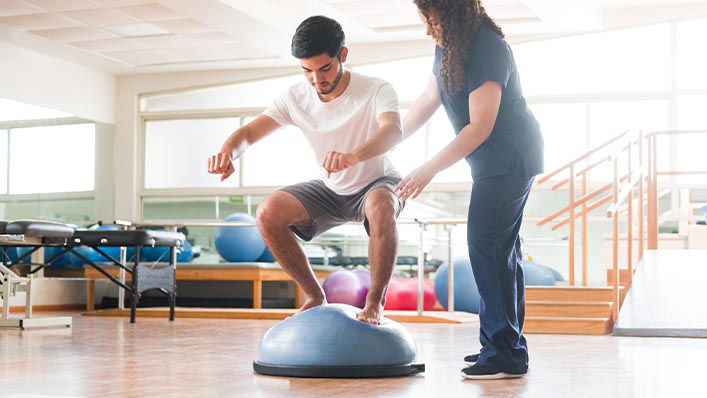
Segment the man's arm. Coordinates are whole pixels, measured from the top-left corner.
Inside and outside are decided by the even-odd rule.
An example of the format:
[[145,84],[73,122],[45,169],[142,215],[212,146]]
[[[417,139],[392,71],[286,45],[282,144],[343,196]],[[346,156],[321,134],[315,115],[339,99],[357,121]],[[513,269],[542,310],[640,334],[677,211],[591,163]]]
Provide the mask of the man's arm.
[[432,116],[440,106],[441,102],[435,76],[431,75],[427,85],[425,89],[410,108],[405,117],[402,124],[403,128],[403,140],[407,139],[422,127]]
[[279,128],[281,126],[267,115],[261,115],[249,123],[233,132],[226,140],[222,146],[221,150],[216,155],[212,155],[208,160],[208,172],[212,174],[221,174],[221,182],[229,177],[236,170],[232,162],[241,156],[249,146],[260,140]]
[[383,154],[387,152],[394,146],[402,140],[402,133],[399,114],[398,112],[382,112],[377,118],[379,127],[371,138],[358,147],[352,153],[342,153],[334,151],[327,152],[322,165],[327,171],[329,176],[333,172],[337,172],[354,166],[359,163]]

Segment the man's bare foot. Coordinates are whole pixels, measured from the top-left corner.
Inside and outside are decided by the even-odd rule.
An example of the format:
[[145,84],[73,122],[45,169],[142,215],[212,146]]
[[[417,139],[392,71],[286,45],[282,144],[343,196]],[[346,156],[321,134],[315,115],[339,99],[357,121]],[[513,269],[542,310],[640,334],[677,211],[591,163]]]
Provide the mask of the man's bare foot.
[[302,306],[297,312],[298,313],[302,312],[313,307],[319,306],[327,303],[325,297],[317,297],[315,298],[307,298],[303,305]]
[[375,325],[379,325],[381,322],[383,311],[383,306],[379,304],[366,304],[362,311],[358,314],[357,319],[364,322]]

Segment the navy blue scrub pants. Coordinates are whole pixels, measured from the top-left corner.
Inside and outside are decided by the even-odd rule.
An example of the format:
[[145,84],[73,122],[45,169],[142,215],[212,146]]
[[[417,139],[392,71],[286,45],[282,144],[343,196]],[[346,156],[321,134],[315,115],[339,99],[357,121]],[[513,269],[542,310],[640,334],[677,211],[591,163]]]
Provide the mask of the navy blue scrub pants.
[[525,314],[525,293],[523,272],[521,266],[522,255],[519,234],[523,212],[534,178],[525,176],[521,161],[513,158],[513,164],[508,174],[479,178],[474,178],[468,215],[468,225],[467,236],[471,264],[480,295],[480,340],[482,347],[477,364],[489,366],[508,373],[526,373],[528,366],[528,352],[526,340],[522,333]]

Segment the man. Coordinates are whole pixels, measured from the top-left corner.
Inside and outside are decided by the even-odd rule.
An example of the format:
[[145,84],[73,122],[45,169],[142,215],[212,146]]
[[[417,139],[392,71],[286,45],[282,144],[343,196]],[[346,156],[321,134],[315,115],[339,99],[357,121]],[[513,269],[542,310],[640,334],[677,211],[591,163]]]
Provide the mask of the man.
[[209,172],[222,175],[222,182],[234,172],[233,160],[242,155],[246,148],[285,125],[293,125],[301,129],[322,166],[322,178],[286,187],[272,194],[259,206],[256,217],[258,228],[277,261],[305,292],[306,300],[300,311],[326,303],[324,292],[317,280],[295,235],[307,241],[331,228],[349,221],[363,222],[370,237],[369,258],[372,273],[371,284],[364,308],[358,316],[359,320],[373,324],[380,324],[386,289],[391,277],[396,257],[398,240],[395,220],[405,204],[392,193],[400,178],[385,154],[402,138],[397,96],[391,85],[384,81],[347,71],[343,68],[349,51],[344,44],[344,33],[337,21],[321,16],[315,16],[302,21],[292,39],[292,55],[298,59],[306,81],[291,87],[271,104],[259,117],[233,133],[223,145],[219,153],[208,159]]

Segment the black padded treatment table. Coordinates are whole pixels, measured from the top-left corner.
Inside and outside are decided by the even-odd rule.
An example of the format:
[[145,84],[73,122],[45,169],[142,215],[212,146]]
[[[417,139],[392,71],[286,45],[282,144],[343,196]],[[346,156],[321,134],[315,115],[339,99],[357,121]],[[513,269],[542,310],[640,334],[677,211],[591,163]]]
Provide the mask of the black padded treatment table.
[[[13,222],[0,221],[0,257],[2,257],[2,264],[0,264],[0,295],[3,301],[2,314],[0,321],[0,327],[18,327],[24,329],[34,327],[43,327],[56,326],[71,327],[72,320],[70,316],[36,318],[32,316],[32,278],[20,276],[10,268],[13,264],[22,263],[41,247],[48,246],[62,246],[66,244],[67,240],[73,236],[74,229],[64,224],[45,221],[22,220]],[[24,317],[10,318],[10,297],[21,291],[25,292],[25,310]],[[6,249],[15,246],[30,246],[31,250],[13,262],[11,262]]]
[[[32,250],[19,258],[15,263],[21,263],[42,246],[53,245],[63,246],[64,250],[49,258],[35,268],[30,270],[29,274],[33,274],[68,252],[76,256],[105,276],[127,292],[131,298],[131,311],[130,322],[134,324],[137,305],[142,293],[155,288],[169,296],[170,314],[170,321],[174,320],[174,309],[176,301],[176,249],[184,245],[185,237],[182,233],[150,230],[75,230],[67,225],[46,221],[22,220],[8,223],[4,227],[7,234],[23,235],[27,245],[33,245]],[[140,248],[145,247],[168,247],[170,254],[169,264],[162,268],[152,268],[140,262]],[[106,264],[92,261],[75,249],[80,246],[90,247],[107,259],[109,264],[120,267],[132,277],[129,285],[117,279],[104,269]],[[100,247],[134,247],[135,251],[134,265],[131,269],[105,252]],[[16,240],[2,245],[13,246],[19,245]],[[44,240],[33,240],[35,236],[44,234]],[[3,261],[7,261],[9,257],[3,254]]]

